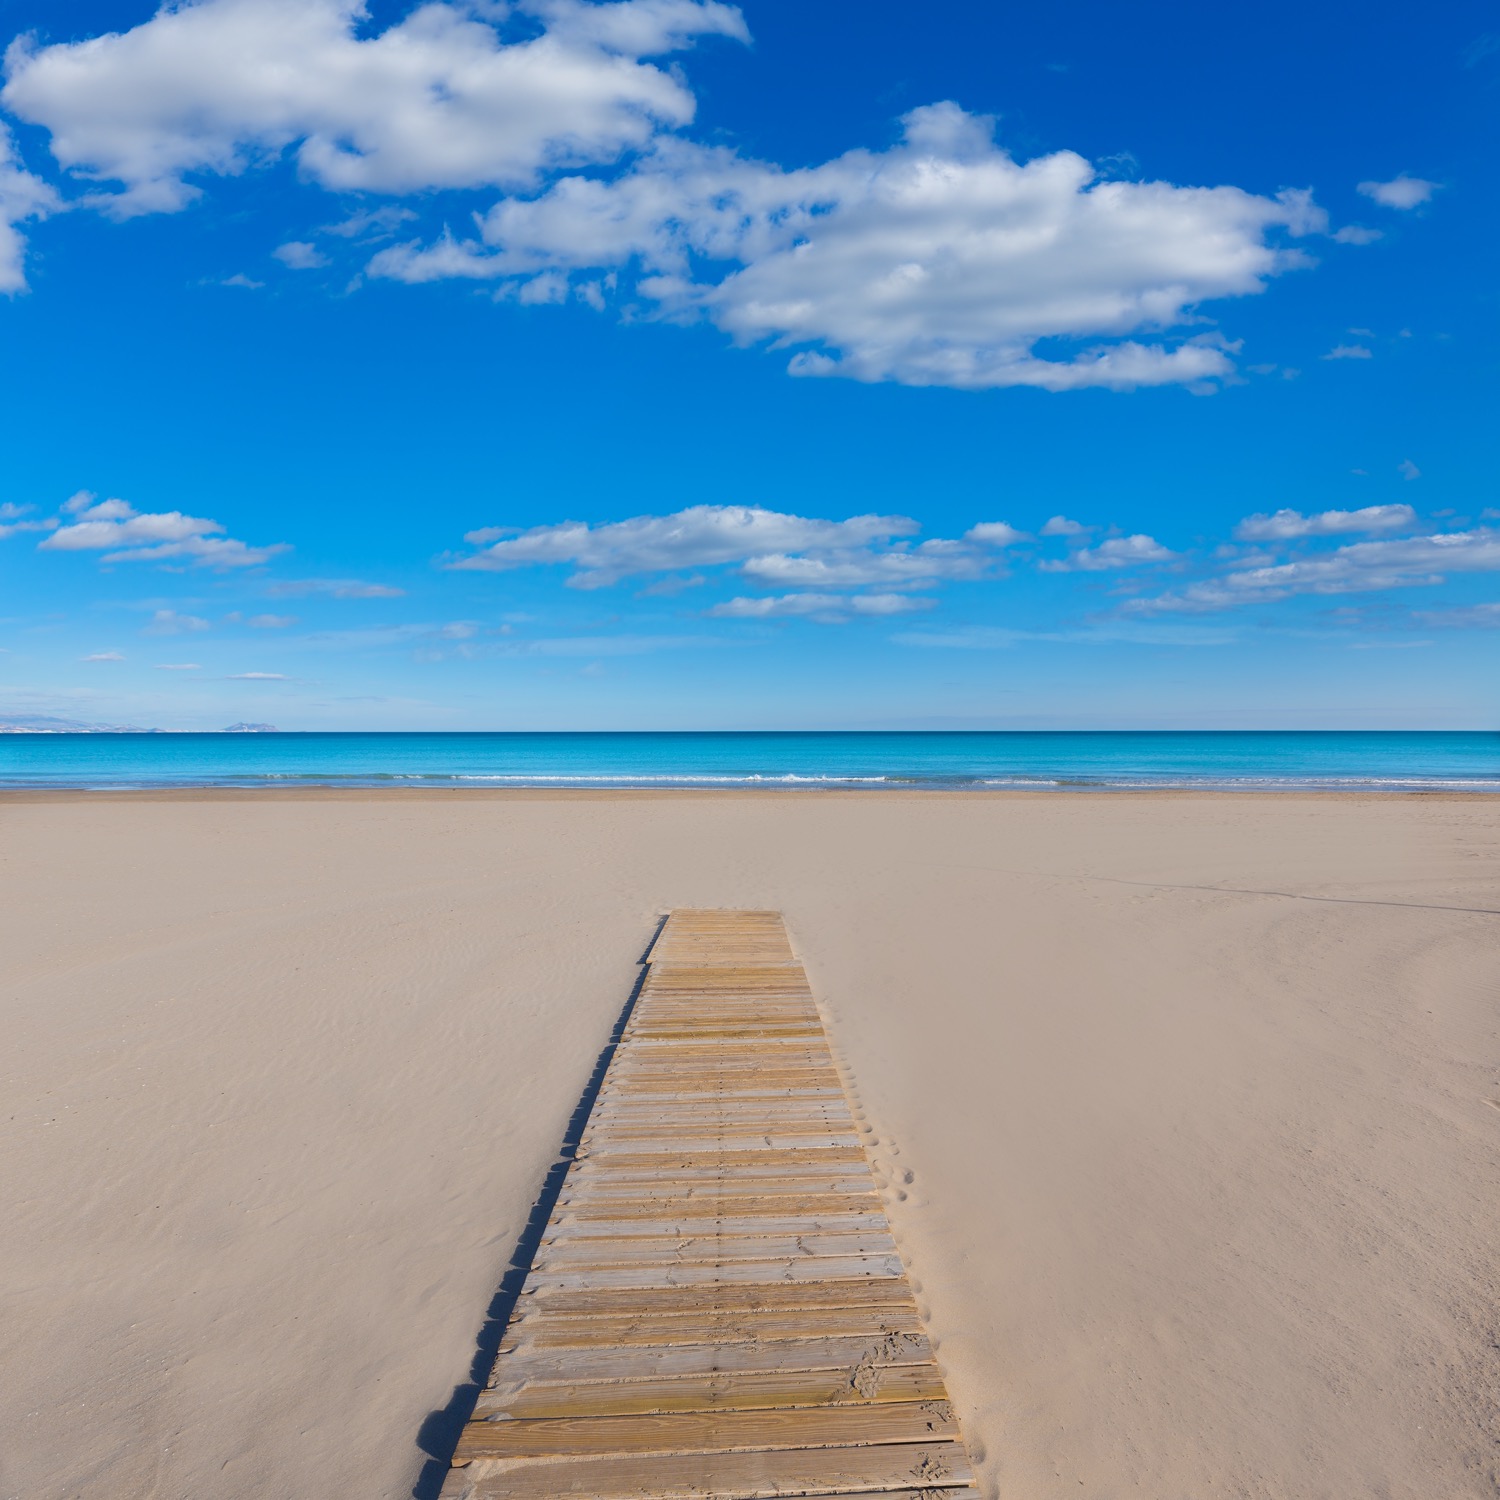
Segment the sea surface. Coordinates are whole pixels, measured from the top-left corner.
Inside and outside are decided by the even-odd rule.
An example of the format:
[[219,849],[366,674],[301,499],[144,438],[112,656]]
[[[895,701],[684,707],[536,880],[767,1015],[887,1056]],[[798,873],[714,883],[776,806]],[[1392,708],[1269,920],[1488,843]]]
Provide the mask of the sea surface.
[[481,786],[952,789],[1226,788],[1240,790],[1445,791],[1500,792],[1500,733],[1488,732],[1034,732],[306,733],[0,734],[0,787],[117,789],[210,786],[250,787],[419,785],[456,788]]

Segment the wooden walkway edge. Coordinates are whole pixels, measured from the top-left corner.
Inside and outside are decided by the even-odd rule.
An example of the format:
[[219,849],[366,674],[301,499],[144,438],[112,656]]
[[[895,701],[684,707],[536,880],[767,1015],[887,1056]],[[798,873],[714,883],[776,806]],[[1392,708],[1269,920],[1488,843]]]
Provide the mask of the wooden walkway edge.
[[500,1348],[493,1374],[462,1434],[442,1500],[752,1500],[780,1495],[977,1500],[968,1460],[802,967],[775,911],[674,911],[651,948],[649,968]]

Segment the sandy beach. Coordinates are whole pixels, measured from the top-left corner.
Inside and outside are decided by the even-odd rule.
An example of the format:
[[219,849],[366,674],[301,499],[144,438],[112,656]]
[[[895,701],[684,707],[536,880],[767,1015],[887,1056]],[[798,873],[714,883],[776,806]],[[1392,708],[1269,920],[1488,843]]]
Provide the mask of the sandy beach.
[[895,1192],[888,1209],[989,1496],[1475,1500],[1500,1488],[1500,799],[1361,795],[261,793],[19,796],[0,801],[0,1016],[6,1037],[1,1131],[0,1493],[6,1500],[409,1497],[427,1469],[431,1418],[468,1378],[477,1333],[662,911],[677,905],[782,909]]

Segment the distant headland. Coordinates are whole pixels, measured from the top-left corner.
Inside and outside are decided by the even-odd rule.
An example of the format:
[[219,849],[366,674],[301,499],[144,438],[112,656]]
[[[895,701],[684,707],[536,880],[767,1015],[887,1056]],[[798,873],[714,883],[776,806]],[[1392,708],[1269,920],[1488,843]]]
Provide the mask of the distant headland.
[[[0,715],[0,734],[166,734],[184,732],[124,724],[99,723],[36,715]],[[236,722],[218,733],[280,733],[276,726],[263,723]]]

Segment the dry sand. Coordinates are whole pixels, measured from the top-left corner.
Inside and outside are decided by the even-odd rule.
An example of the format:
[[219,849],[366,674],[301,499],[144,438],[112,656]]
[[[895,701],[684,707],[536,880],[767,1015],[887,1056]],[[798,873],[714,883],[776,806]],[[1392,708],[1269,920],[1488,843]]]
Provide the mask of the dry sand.
[[477,1329],[663,908],[682,904],[783,908],[874,1132],[874,1155],[901,1183],[891,1213],[991,1497],[1298,1497],[1454,1500],[1497,1493],[1500,1386],[1500,799],[1061,795],[261,795],[10,799],[0,804],[0,1011],[5,1099],[0,1147],[0,1495],[26,1500],[364,1500],[409,1496],[424,1467],[418,1433],[467,1375]]

